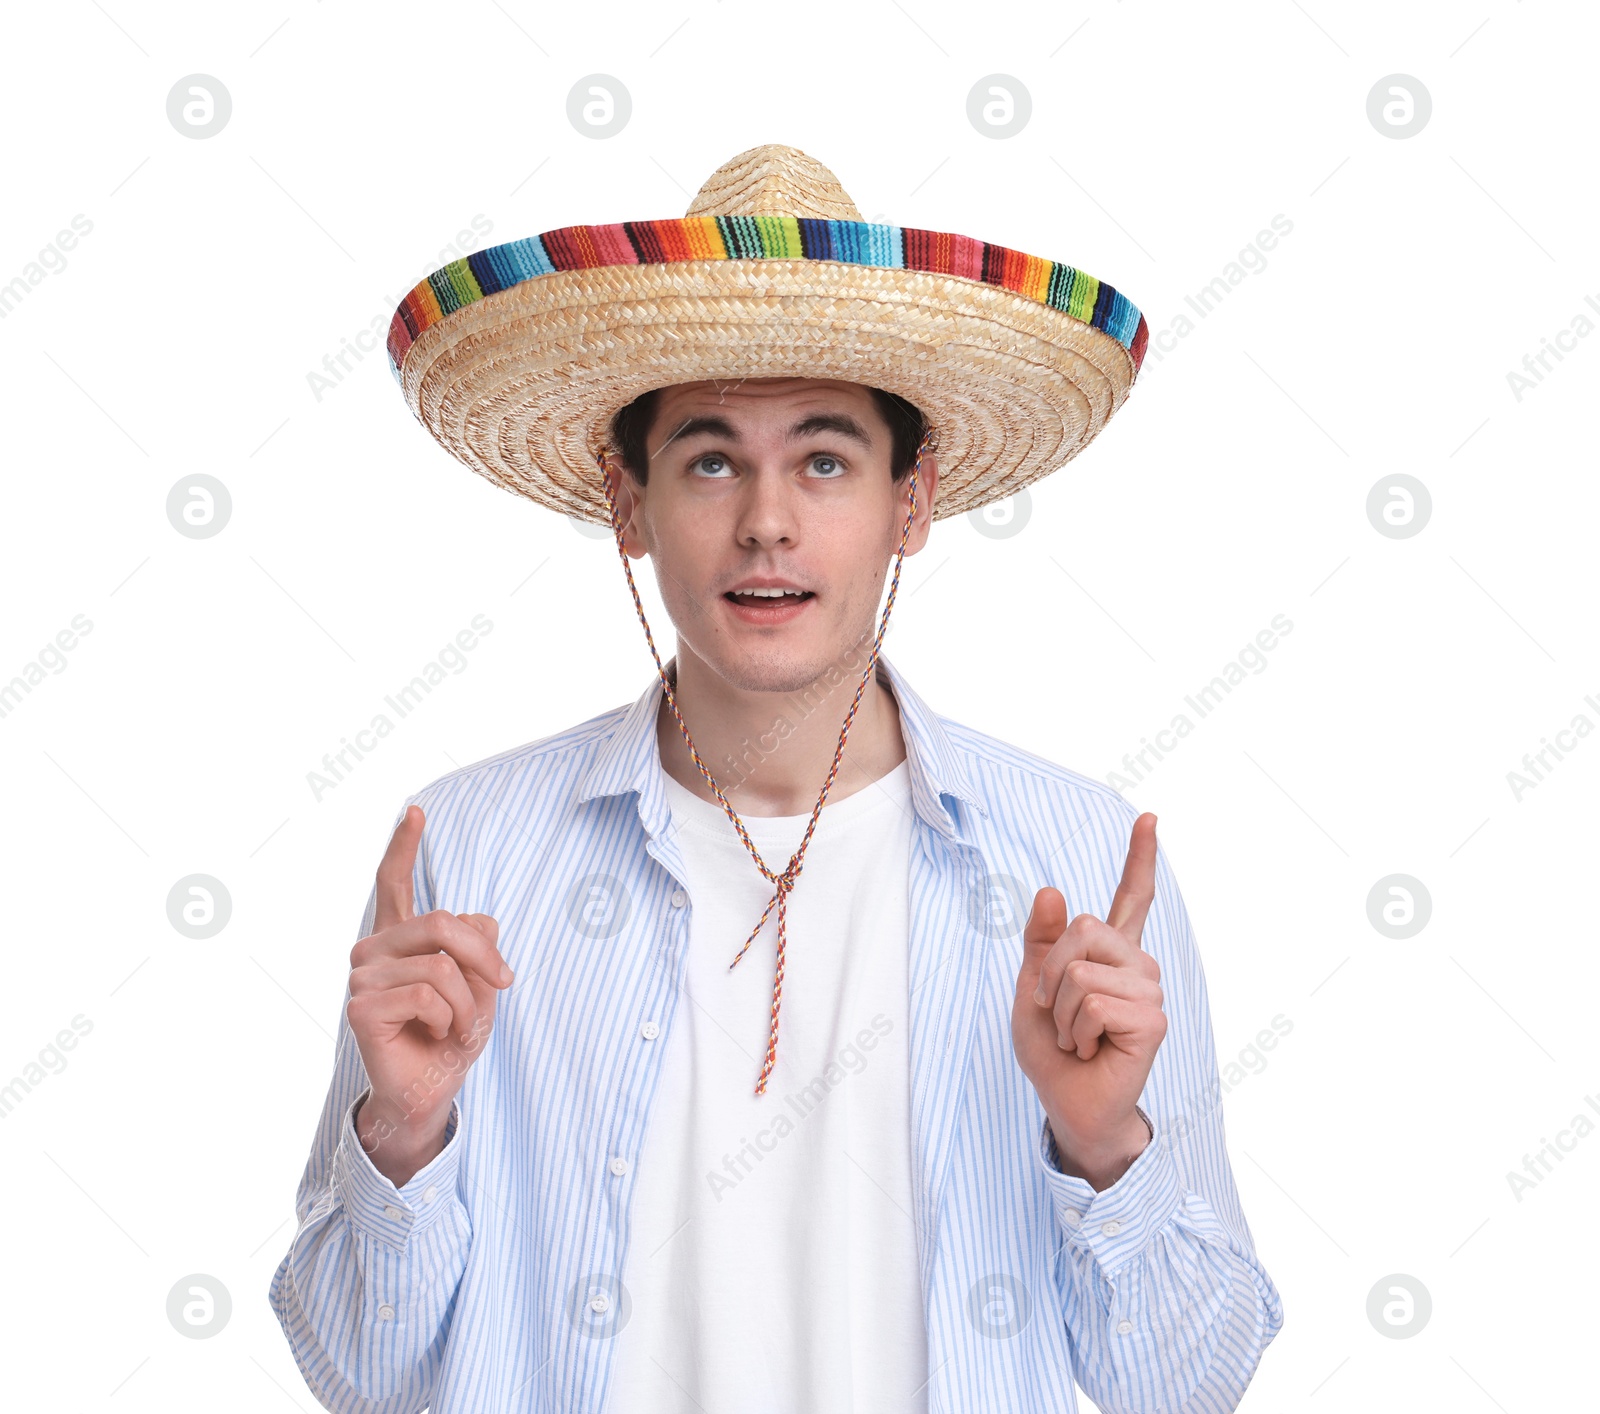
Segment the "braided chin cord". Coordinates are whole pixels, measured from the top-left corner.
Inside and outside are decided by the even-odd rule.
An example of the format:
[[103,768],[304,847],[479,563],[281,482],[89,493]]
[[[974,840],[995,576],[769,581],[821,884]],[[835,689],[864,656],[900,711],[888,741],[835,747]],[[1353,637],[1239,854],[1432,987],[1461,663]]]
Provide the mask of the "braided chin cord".
[[868,662],[843,723],[833,760],[800,844],[784,870],[775,875],[762,858],[747,831],[695,747],[676,700],[673,686],[658,653],[632,573],[608,468],[608,452],[604,449],[595,453],[618,550],[635,607],[665,691],[665,695],[696,767],[715,795],[762,875],[775,885],[775,891],[754,928],[729,965],[729,971],[740,961],[776,906],[778,914],[777,952],[766,1055],[754,1092],[758,1097],[764,1093],[776,1059],[786,946],[787,898],[801,874],[803,859],[824,804],[839,771],[846,739],[868,682],[874,673],[887,623],[896,598],[902,562],[917,504],[917,486],[924,454],[931,447],[932,431],[927,431],[919,444],[910,479],[910,503],[895,558],[890,586]]

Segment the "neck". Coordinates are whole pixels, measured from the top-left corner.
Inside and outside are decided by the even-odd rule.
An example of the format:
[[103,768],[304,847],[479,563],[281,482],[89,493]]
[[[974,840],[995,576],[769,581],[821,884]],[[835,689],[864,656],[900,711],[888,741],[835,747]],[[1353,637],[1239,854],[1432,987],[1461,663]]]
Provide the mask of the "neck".
[[[810,815],[831,768],[843,723],[864,671],[870,639],[860,650],[806,684],[789,691],[745,691],[727,682],[681,644],[667,670],[678,706],[696,749],[735,812],[742,817]],[[882,681],[881,660],[862,694],[827,801],[833,803],[857,792],[895,768],[906,758],[897,702]],[[663,769],[670,777],[706,801],[717,800],[695,764],[670,706],[663,697],[657,717],[657,737]]]

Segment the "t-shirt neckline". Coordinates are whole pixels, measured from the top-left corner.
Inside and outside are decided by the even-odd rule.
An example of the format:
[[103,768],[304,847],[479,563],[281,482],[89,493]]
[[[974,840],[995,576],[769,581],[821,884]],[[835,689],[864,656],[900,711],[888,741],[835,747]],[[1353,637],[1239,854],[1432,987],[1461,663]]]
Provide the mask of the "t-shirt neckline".
[[[819,830],[825,823],[844,824],[867,812],[909,801],[909,757],[878,778],[838,801],[831,790],[817,821]],[[732,823],[718,801],[704,800],[663,771],[663,779],[675,819],[687,827],[721,837],[734,835]],[[801,814],[778,816],[752,816],[741,812],[736,793],[728,800],[752,837],[785,837],[799,832],[811,817],[810,808]]]

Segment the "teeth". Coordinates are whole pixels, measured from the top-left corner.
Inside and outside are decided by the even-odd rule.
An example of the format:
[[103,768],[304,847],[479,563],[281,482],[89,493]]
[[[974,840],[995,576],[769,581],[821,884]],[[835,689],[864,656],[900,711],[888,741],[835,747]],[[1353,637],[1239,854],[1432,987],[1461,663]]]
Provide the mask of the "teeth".
[[734,591],[737,593],[760,597],[781,597],[786,594],[792,594],[798,596],[806,592],[798,590],[787,590],[775,588],[751,588]]

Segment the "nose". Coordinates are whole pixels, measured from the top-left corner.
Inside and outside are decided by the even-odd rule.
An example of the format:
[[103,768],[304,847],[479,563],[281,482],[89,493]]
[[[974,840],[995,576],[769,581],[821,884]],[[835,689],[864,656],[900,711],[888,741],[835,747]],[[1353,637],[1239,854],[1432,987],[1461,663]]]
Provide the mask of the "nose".
[[746,476],[740,489],[736,533],[739,544],[746,546],[792,545],[798,533],[798,519],[795,499],[801,492],[777,465],[757,463]]

